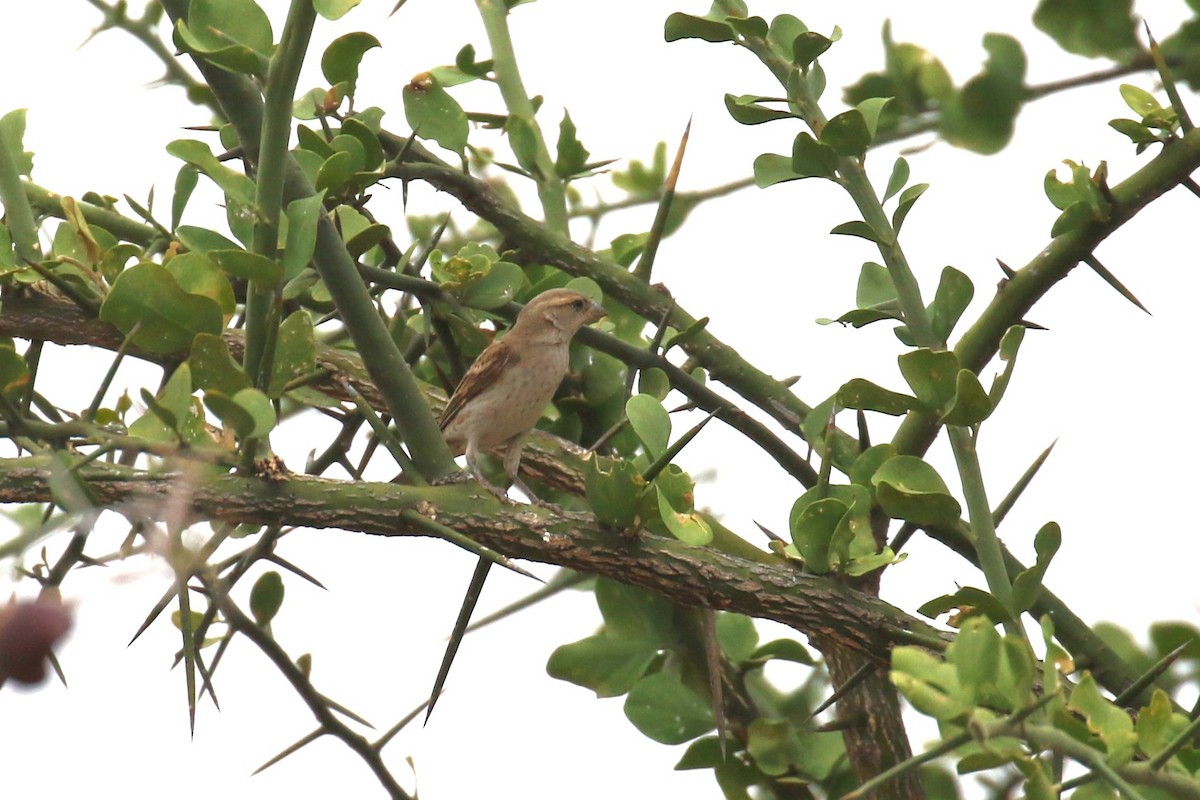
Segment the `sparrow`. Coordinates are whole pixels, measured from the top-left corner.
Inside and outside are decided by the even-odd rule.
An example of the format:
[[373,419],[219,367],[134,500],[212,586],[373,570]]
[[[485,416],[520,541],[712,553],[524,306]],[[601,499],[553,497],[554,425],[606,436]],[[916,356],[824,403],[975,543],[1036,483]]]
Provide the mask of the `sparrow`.
[[523,308],[509,332],[486,347],[465,374],[449,400],[439,424],[453,455],[464,455],[475,480],[502,500],[508,500],[505,491],[485,480],[477,463],[479,453],[504,450],[503,467],[511,482],[535,503],[541,502],[518,476],[524,441],[541,416],[567,372],[570,342],[580,328],[607,315],[606,309],[577,291],[559,288],[540,293]]

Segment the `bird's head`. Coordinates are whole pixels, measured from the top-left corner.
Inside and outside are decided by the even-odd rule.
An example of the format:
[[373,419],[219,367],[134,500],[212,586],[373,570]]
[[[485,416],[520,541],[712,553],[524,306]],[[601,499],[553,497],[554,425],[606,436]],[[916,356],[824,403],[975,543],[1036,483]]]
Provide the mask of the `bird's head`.
[[530,301],[518,315],[513,332],[520,331],[523,337],[562,342],[568,342],[581,327],[605,317],[607,313],[603,307],[585,295],[574,290],[559,288],[543,292]]

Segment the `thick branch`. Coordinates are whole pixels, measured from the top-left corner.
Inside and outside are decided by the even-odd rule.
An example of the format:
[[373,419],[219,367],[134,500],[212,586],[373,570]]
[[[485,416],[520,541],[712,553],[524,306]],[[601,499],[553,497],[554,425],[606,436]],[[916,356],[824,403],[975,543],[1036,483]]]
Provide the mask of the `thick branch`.
[[[937,647],[950,639],[926,623],[878,599],[867,596],[825,578],[800,574],[790,563],[765,564],[647,534],[634,539],[600,528],[592,518],[560,516],[542,508],[504,506],[473,484],[433,487],[409,487],[388,483],[354,483],[299,476],[270,480],[226,475],[202,484],[186,484],[183,475],[152,476],[126,468],[95,463],[78,471],[100,505],[113,508],[136,501],[142,514],[159,507],[166,509],[186,495],[198,517],[236,524],[300,526],[394,536],[429,535],[428,530],[403,521],[399,509],[412,509],[509,556],[561,566],[639,586],[683,604],[709,607],[773,620],[887,663],[892,645],[915,642]],[[50,470],[44,458],[0,459],[0,503],[50,502]]]

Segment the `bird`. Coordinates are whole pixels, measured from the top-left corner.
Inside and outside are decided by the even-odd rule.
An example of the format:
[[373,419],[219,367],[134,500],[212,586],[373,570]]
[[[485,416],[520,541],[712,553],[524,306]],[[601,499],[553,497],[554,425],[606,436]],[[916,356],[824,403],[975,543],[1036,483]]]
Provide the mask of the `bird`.
[[479,453],[504,450],[503,467],[511,482],[535,503],[542,503],[517,475],[525,439],[536,424],[568,371],[570,342],[580,328],[608,315],[602,305],[572,289],[558,288],[541,292],[522,308],[509,332],[487,346],[467,371],[450,398],[440,420],[440,429],[454,456],[465,455],[468,467],[479,484],[502,500],[511,502],[505,491],[485,480],[477,461]]

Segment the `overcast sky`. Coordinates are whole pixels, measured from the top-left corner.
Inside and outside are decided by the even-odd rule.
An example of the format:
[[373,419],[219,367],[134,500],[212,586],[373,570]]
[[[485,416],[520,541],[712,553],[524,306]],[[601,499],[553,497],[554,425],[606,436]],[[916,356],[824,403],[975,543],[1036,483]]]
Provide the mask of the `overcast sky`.
[[[1030,315],[1049,332],[1029,332],[1005,403],[983,429],[979,447],[993,505],[1046,445],[1059,440],[1053,457],[999,532],[1016,554],[1030,561],[1034,531],[1052,518],[1063,526],[1065,544],[1046,582],[1087,620],[1118,620],[1140,638],[1152,619],[1198,620],[1193,572],[1200,550],[1193,516],[1182,511],[1197,474],[1190,454],[1198,442],[1194,405],[1196,198],[1176,191],[1103,244],[1098,256],[1154,313],[1144,315],[1085,269],[1072,273]],[[5,786],[55,798],[118,790],[129,797],[381,796],[367,769],[335,741],[322,741],[262,775],[249,777],[254,767],[316,726],[303,707],[251,646],[236,643],[223,663],[219,712],[205,701],[190,742],[182,672],[168,670],[179,638],[164,617],[130,648],[124,645],[172,578],[162,565],[141,561],[73,574],[63,589],[78,611],[75,630],[60,654],[71,685],[0,692],[0,752],[6,755]],[[459,798],[496,790],[528,797],[608,798],[618,792],[720,797],[710,772],[671,772],[682,750],[646,741],[622,716],[620,699],[597,702],[586,690],[546,678],[544,661],[555,646],[591,634],[599,620],[590,595],[575,593],[467,639],[433,721],[400,735],[387,752],[400,774],[410,754],[425,798]],[[853,216],[852,205],[831,184],[806,181],[738,194],[699,209],[660,250],[655,273],[694,316],[712,316],[710,330],[773,375],[800,375],[797,394],[813,405],[854,376],[903,389],[894,359],[903,349],[883,325],[859,331],[814,323],[852,308],[859,264],[878,257],[864,241],[826,233]],[[747,129],[730,121],[723,94],[778,94],[768,74],[743,50],[698,42],[663,43],[662,23],[669,11],[705,12],[705,2],[580,4],[548,0],[515,10],[512,23],[527,88],[545,97],[541,125],[554,131],[565,104],[594,158],[649,158],[657,140],[676,142],[689,117],[695,118],[680,188],[700,189],[745,177],[760,152],[788,152],[797,129],[784,122]],[[163,147],[209,119],[176,89],[150,87],[162,70],[132,38],[110,31],[79,48],[100,15],[83,1],[0,6],[0,29],[6,30],[0,110],[30,109],[25,146],[36,153],[34,181],[64,195],[94,191],[144,201],[152,185],[164,209],[178,168]],[[313,652],[316,685],[384,729],[425,698],[474,558],[438,542],[391,540],[325,531],[294,533],[282,547],[286,557],[320,575],[328,593],[292,579],[274,632],[292,654]],[[1106,122],[1129,113],[1112,82],[1034,104],[1021,113],[1013,146],[988,159],[923,138],[871,152],[869,170],[881,186],[899,149],[909,148],[914,181],[932,184],[905,224],[902,242],[929,299],[942,266],[953,264],[976,282],[968,322],[984,307],[1000,276],[995,258],[1019,268],[1045,247],[1056,211],[1042,193],[1042,176],[1068,158],[1093,166],[1106,159],[1114,184],[1145,161]],[[932,0],[922,3],[752,4],[753,14],[798,13],[813,30],[844,29],[845,37],[821,60],[829,76],[828,114],[836,113],[839,87],[882,65],[882,9],[893,10],[895,39],[926,44],[962,83],[980,67],[984,31],[1014,33],[1027,47],[1030,84],[1070,77],[1107,65],[1062,54],[1014,5]],[[416,73],[451,60],[464,43],[489,51],[472,2],[415,0],[388,20],[392,0],[368,0],[338,23],[319,22],[301,90],[319,84],[318,56],[327,41],[350,30],[370,30],[384,43],[364,58],[358,103],[388,109],[385,126],[404,131],[399,89]],[[697,502],[721,513],[729,526],[758,542],[752,520],[782,532],[800,487],[732,430],[712,424],[683,457],[684,468],[716,477],[697,488]],[[984,585],[976,570],[917,538],[905,563],[887,573],[883,597],[906,610],[960,585]],[[76,389],[104,373],[109,357],[53,349],[42,368],[65,368],[72,379],[50,393],[64,407],[80,407]],[[495,609],[535,588],[529,581],[494,570],[479,610]],[[1172,31],[1186,12],[1185,3],[1157,0],[1137,6],[1156,32]],[[627,212],[603,228],[597,241],[648,229],[653,208]],[[414,185],[409,207],[427,214],[453,207],[449,199]],[[274,442],[298,472],[313,444],[299,435]],[[500,111],[499,100],[483,85],[458,94],[471,109]],[[947,448],[930,453],[957,492]],[[121,379],[134,387],[154,372],[130,368]],[[278,35],[286,4],[267,2]],[[617,196],[600,179],[579,188]],[[193,202],[195,220],[219,213]],[[407,233],[397,217],[385,220],[402,239]],[[1127,80],[1155,91],[1152,75]],[[30,582],[17,582],[19,597],[36,591]],[[764,624],[764,639],[788,633]],[[112,547],[125,532],[113,524]]]

